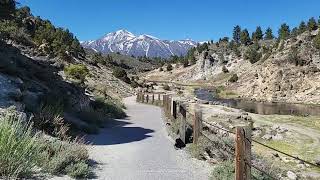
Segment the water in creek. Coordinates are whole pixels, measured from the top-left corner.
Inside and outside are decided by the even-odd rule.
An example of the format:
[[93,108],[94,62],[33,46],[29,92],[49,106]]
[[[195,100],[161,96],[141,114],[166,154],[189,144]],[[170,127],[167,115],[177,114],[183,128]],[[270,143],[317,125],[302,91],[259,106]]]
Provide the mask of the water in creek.
[[260,102],[252,101],[237,99],[223,99],[214,97],[214,93],[208,90],[204,89],[196,89],[195,92],[196,97],[201,100],[210,101],[214,102],[216,104],[222,104],[232,108],[241,109],[247,112],[251,112],[252,113],[268,115],[272,114],[287,115],[307,115],[320,116],[320,106],[316,105],[295,104],[283,103]]

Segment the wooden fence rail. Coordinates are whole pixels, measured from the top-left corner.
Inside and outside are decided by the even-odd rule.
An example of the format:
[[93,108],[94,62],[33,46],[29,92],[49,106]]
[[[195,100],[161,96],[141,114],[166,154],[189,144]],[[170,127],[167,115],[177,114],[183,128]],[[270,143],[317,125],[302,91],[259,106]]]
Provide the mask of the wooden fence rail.
[[[155,94],[151,93],[146,93],[139,92],[137,95],[137,102],[145,103],[150,104],[148,103],[159,105],[163,107],[164,113],[168,119],[173,121],[180,120],[180,124],[179,131],[180,138],[185,144],[186,142],[187,115],[186,105],[173,99],[170,95],[162,94],[162,101],[161,98],[161,94],[158,94],[158,102],[155,101]],[[248,127],[236,127],[235,146],[235,180],[251,180],[251,129]],[[193,136],[193,143],[197,144],[202,133],[202,112],[200,108],[196,108],[192,116],[193,124],[192,122]],[[151,102],[149,102],[149,95],[151,98]],[[179,109],[179,111],[176,110]]]

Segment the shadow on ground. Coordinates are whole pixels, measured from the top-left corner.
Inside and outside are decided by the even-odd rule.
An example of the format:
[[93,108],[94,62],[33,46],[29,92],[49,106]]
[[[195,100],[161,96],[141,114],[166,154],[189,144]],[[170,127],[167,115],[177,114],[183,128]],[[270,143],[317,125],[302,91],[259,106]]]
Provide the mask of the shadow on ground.
[[133,123],[128,122],[128,119],[114,119],[107,123],[109,124],[103,129],[101,129],[100,133],[97,135],[91,135],[87,137],[87,141],[89,144],[96,145],[112,145],[129,143],[139,141],[152,137],[152,135],[151,134],[155,131],[151,129],[147,129],[140,127],[125,127]]

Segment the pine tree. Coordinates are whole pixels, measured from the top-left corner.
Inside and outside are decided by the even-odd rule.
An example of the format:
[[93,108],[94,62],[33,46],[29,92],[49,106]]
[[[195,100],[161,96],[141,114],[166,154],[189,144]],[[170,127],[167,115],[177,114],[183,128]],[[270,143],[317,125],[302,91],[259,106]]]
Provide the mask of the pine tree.
[[279,39],[286,39],[288,38],[290,34],[290,30],[289,26],[285,23],[284,24],[283,23],[278,31],[279,37]]
[[241,27],[238,25],[234,27],[233,34],[233,39],[237,44],[241,42],[240,41]]
[[274,36],[271,28],[269,26],[266,30],[264,39],[266,40],[270,40],[274,38]]
[[291,32],[291,37],[297,37],[295,36],[299,35],[299,31],[297,27],[294,27]]
[[300,34],[306,31],[307,29],[306,25],[304,21],[302,21],[299,26],[299,30],[298,28]]
[[16,2],[13,0],[0,0],[0,20],[3,19],[8,19],[12,18],[12,16],[14,13],[16,9]]
[[248,45],[249,44],[251,40],[250,39],[249,33],[247,29],[245,29],[241,32],[240,37],[240,42],[245,45]]
[[320,30],[316,36],[313,41],[314,47],[315,47],[320,50]]
[[252,34],[252,38],[254,41],[258,41],[262,39],[263,38],[263,34],[262,30],[260,26],[259,25],[256,29],[256,31]]
[[317,29],[317,25],[316,21],[314,17],[313,17],[311,18],[310,18],[307,24],[308,26],[308,30],[311,31],[316,30]]

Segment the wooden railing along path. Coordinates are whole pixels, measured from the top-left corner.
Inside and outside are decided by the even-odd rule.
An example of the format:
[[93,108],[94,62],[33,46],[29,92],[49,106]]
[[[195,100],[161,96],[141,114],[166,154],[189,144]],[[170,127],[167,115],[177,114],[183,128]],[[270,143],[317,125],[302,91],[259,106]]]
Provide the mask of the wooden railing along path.
[[[256,140],[252,139],[251,131],[251,127],[247,126],[239,126],[235,128],[235,131],[229,130],[213,124],[209,122],[204,121],[202,117],[202,112],[200,108],[196,108],[193,112],[188,112],[186,106],[186,102],[174,100],[171,95],[158,93],[157,94],[151,93],[146,93],[139,92],[137,95],[137,102],[156,105],[161,106],[168,120],[173,121],[180,121],[179,134],[180,139],[185,143],[187,143],[186,134],[186,129],[188,124],[192,128],[193,134],[193,139],[192,143],[197,144],[200,136],[204,137],[210,141],[212,141],[209,136],[203,133],[203,124],[210,124],[210,126],[225,132],[234,136],[235,140],[234,149],[235,149],[234,153],[231,152],[235,159],[235,180],[243,180],[258,179],[252,175],[251,169],[253,168],[272,179],[279,179],[276,177],[274,177],[260,168],[251,163],[252,156],[251,153],[252,142],[262,146],[271,150],[292,158],[303,162],[317,168],[320,168],[320,166],[314,163],[304,160],[300,158],[281,151],[264,144]],[[192,119],[192,123],[187,122],[187,113]]]

